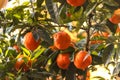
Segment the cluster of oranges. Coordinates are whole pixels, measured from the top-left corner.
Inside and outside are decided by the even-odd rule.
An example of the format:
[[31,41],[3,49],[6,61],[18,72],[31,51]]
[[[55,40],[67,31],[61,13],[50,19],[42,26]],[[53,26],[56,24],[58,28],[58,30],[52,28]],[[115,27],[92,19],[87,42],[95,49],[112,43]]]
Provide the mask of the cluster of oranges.
[[[71,46],[72,40],[71,42],[71,38],[66,32],[62,31],[59,31],[61,32],[56,33],[53,35],[54,45],[54,49],[61,50],[65,50],[69,47],[72,46],[70,47],[74,47],[73,43]],[[92,58],[88,52],[86,51],[80,51],[76,53],[74,59],[74,64],[76,67],[76,68],[84,70],[92,63]],[[17,60],[15,64],[15,68],[17,71],[21,69],[23,70],[21,71],[28,71],[32,64],[32,60],[27,56],[21,55],[17,58]],[[71,53],[67,52],[69,53],[59,53],[56,60],[58,67],[62,69],[68,69],[71,62],[70,57]],[[39,46],[40,42],[40,40],[36,41],[33,36],[32,32],[28,32],[24,37],[24,44],[26,48],[33,51],[34,50]],[[15,45],[14,47],[17,51],[21,51],[20,50],[18,47],[18,46]],[[28,59],[27,60],[27,62],[24,61],[24,58]]]
[[[30,67],[32,66],[32,62],[33,62],[30,58],[30,57],[26,55],[21,54],[19,55],[18,55],[14,66],[17,71],[21,70],[22,71],[24,72],[29,71]],[[13,47],[16,51],[17,53],[21,52],[21,51],[18,45],[14,45]]]
[[[81,50],[77,52],[74,56],[74,61],[73,59],[74,66],[78,69],[80,69],[84,71],[92,62],[92,57],[88,52],[84,50]],[[54,42],[54,47],[56,47],[56,49],[60,50],[64,50],[68,48],[70,45],[71,47],[75,48],[74,47],[73,43],[72,46],[71,45],[72,42],[70,37],[66,32],[62,31],[61,31],[57,33],[56,32],[53,36]],[[59,53],[56,60],[57,64],[58,67],[64,70],[70,69],[69,68],[69,66],[72,61],[70,60],[70,56],[72,53],[67,52],[65,53]],[[90,73],[88,72],[87,71],[86,80],[90,80]],[[79,79],[83,79],[83,77],[84,76],[80,75],[76,77]]]
[[[89,55],[87,51],[80,50],[82,51],[79,51],[79,52],[75,54],[74,60],[74,64],[76,68],[84,70],[92,63],[92,58],[90,54]],[[71,39],[69,35],[65,32],[64,31],[60,31],[60,32],[54,34],[53,39],[54,37],[54,46],[60,50],[64,50],[68,48],[71,44]],[[58,67],[62,69],[68,69],[71,61],[70,59],[70,55],[72,54],[68,53],[59,53],[56,60]]]
[[[25,55],[18,55],[15,65],[15,68],[18,72],[20,70],[26,72],[27,70],[28,72],[31,66],[32,66],[32,62],[33,62],[30,58],[29,56]],[[40,43],[40,38],[39,40],[35,40],[35,39],[32,32],[27,32],[29,33],[25,34],[24,39],[24,46],[29,50],[33,51],[38,47]],[[16,51],[17,52],[19,53],[20,52],[20,48],[16,45],[13,46],[13,47]]]
[[25,72],[28,71],[29,71],[29,69],[32,65],[32,60],[27,56],[23,55],[19,55],[17,60],[15,64],[15,68],[18,72],[20,70]]

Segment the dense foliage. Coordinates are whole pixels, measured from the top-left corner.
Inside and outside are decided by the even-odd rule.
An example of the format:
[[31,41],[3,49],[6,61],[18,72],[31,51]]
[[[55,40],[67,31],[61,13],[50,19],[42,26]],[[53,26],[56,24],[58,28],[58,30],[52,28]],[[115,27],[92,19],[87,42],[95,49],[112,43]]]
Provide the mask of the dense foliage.
[[[117,16],[119,20],[117,23],[113,23],[110,19],[114,13],[114,11],[120,8],[120,4],[119,0],[81,0],[85,3],[79,6],[71,6],[70,3],[66,3],[71,0],[30,0],[29,2],[25,2],[21,5],[20,6],[18,0],[16,0],[14,4],[18,4],[19,5],[12,7],[14,8],[1,9],[0,12],[0,80],[45,80],[48,78],[52,78],[52,80],[57,80],[57,78],[59,78],[67,80],[80,80],[75,76],[78,75],[82,75],[84,76],[84,80],[90,80],[86,78],[87,76],[88,69],[89,70],[93,71],[95,65],[99,65],[104,64],[107,69],[108,64],[113,64],[115,67],[114,71],[111,77],[112,80],[116,74],[118,76],[120,69],[119,55],[120,51],[120,27],[118,24],[120,20],[120,10],[118,13],[119,16]],[[88,56],[92,55],[92,63],[88,66],[84,70],[76,68],[74,64],[74,59],[77,52],[82,51],[82,50],[87,51],[88,55],[83,58],[83,62],[87,60]],[[57,63],[56,59],[59,54],[64,55],[65,59],[66,61],[69,57],[69,60],[64,64],[67,64],[67,70],[66,67],[60,60],[60,64],[66,68],[64,69],[60,68]],[[59,34],[58,44],[54,38],[53,39],[55,33],[60,32],[58,31],[63,31],[67,33],[68,33],[71,38],[71,39],[66,42],[62,42],[60,41],[65,41],[69,38],[68,37],[64,37],[60,35]],[[24,44],[24,37],[28,32],[32,32],[33,37],[34,41],[32,40],[31,44],[26,41]],[[33,49],[26,48],[26,47],[25,43],[30,45],[26,46],[31,47],[37,45],[32,42],[40,40],[39,45]],[[62,44],[62,48],[64,49],[60,49],[56,48],[55,43],[60,47],[59,42]],[[65,57],[64,53],[68,53],[70,54]],[[27,37],[29,42],[31,37]],[[65,43],[70,41],[70,45]],[[63,48],[63,47],[67,45],[69,45],[65,48]],[[20,56],[23,55],[22,59]],[[13,46],[17,46],[17,48],[15,47]],[[72,0],[71,3],[73,3]],[[17,68],[16,66],[17,63]]]

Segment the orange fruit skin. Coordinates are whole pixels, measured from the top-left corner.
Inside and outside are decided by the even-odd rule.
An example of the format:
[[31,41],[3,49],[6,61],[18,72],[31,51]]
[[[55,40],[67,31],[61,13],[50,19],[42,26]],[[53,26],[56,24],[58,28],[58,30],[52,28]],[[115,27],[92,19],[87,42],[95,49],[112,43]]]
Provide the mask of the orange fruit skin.
[[59,32],[54,34],[53,36],[54,42],[54,46],[60,50],[64,50],[68,48],[70,46],[71,42],[71,38],[70,37],[66,32],[61,31]]
[[70,54],[68,53],[61,53],[63,54],[58,54],[56,61],[59,68],[63,69],[65,69],[63,70],[68,69],[70,63],[70,59],[68,58],[70,58]]
[[5,7],[8,2],[8,0],[0,0],[0,9]]
[[[92,63],[92,57],[90,55],[88,55],[88,57],[85,59],[86,55],[89,54],[86,51],[80,51],[75,55],[74,64],[76,66],[76,68],[80,69],[85,70]],[[85,60],[84,60],[85,59]]]
[[34,38],[32,32],[28,32],[24,37],[24,44],[26,48],[32,51],[33,51],[38,47],[40,43],[40,38],[37,42]]
[[112,16],[112,17],[108,20],[114,24],[116,24],[120,23],[120,9],[116,9],[118,10],[115,10]]
[[[29,58],[29,57],[22,55],[20,55],[15,64],[15,68],[18,72],[21,68],[22,70],[22,71],[26,72],[26,70],[27,72],[32,65],[32,62]],[[28,60],[28,62],[26,64],[23,59],[25,56]]]
[[116,30],[116,33],[119,33],[120,31],[120,26],[118,26]]
[[81,6],[87,1],[85,0],[67,0],[68,1],[66,2],[72,6],[76,6],[74,7]]
[[90,80],[90,72],[88,70],[87,73],[86,80]]
[[17,52],[19,53],[20,52],[20,48],[16,45],[13,46],[13,47],[16,51]]

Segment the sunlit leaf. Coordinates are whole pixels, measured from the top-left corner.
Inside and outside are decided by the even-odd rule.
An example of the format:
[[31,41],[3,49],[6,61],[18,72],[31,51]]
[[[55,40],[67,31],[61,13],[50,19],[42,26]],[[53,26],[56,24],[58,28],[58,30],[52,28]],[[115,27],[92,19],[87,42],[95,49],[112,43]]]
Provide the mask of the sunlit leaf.
[[33,59],[35,59],[39,57],[41,53],[42,54],[44,50],[45,52],[45,48],[43,48],[39,50],[35,53],[34,54]]
[[30,55],[31,54],[29,50],[23,47],[20,48],[26,53],[24,54]]

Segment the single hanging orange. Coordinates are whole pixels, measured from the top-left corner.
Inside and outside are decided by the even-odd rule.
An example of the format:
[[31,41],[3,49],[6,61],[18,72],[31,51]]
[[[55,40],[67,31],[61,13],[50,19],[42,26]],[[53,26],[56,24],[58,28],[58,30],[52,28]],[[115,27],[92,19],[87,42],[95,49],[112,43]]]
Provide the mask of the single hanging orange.
[[67,0],[68,1],[66,2],[72,6],[76,6],[74,7],[81,6],[87,1],[85,0]]
[[58,55],[56,61],[59,68],[64,69],[68,69],[70,62],[70,54],[68,53],[61,53],[59,54]]
[[80,52],[76,53],[74,60],[74,64],[76,67],[76,68],[84,70],[92,63],[92,59],[91,55],[89,55],[87,51],[78,51]]
[[58,49],[63,50],[67,49],[70,45],[71,43],[71,39],[69,35],[65,32],[64,31],[60,31],[60,32],[54,34],[53,36],[54,42],[54,46]]
[[33,38],[33,33],[31,32],[27,32],[29,33],[25,34],[24,39],[24,46],[28,49],[32,51],[33,51],[38,47],[40,43],[40,38],[39,40],[35,40],[34,36]]

